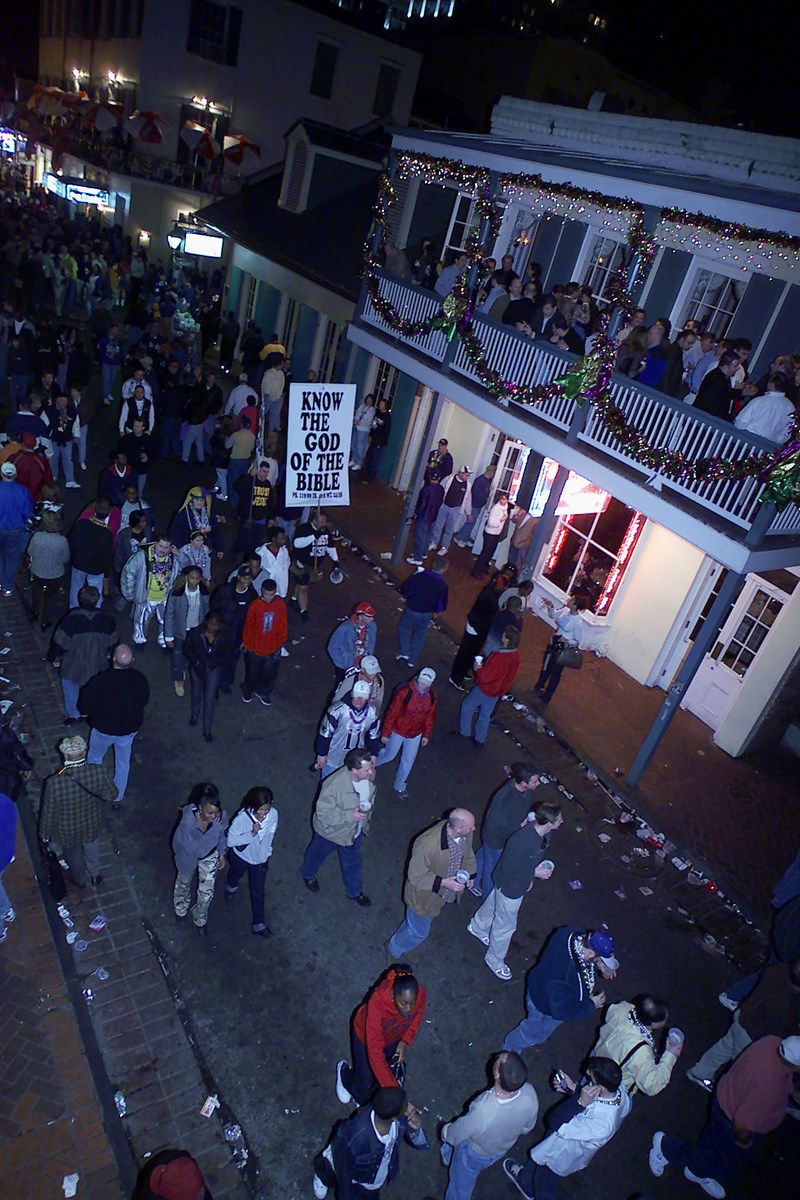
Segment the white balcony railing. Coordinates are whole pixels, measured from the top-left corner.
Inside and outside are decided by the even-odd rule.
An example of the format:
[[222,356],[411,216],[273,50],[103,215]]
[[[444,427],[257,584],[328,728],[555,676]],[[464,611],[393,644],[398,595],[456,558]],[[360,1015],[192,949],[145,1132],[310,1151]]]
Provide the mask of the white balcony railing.
[[[683,454],[687,459],[715,458],[737,462],[756,454],[773,450],[774,446],[758,436],[740,432],[731,425],[615,373],[611,386],[612,397],[627,419],[652,445]],[[594,409],[590,409],[578,440],[644,475],[652,485],[684,496],[748,531],[762,507],[759,501],[764,485],[755,478],[738,481],[713,480],[683,481],[652,471],[621,445]],[[573,356],[479,315],[473,316],[473,328],[479,337],[489,366],[505,381],[538,386],[552,382],[577,360]],[[440,310],[442,300],[435,294],[381,273],[379,279],[380,292],[404,318],[416,321],[428,320]],[[438,330],[422,338],[407,338],[396,333],[377,313],[365,295],[360,320],[384,331],[391,337],[442,363],[449,344]],[[540,420],[566,433],[575,415],[575,401],[560,397],[537,405],[514,405],[534,423]],[[481,383],[457,336],[445,369],[481,389]],[[800,507],[791,504],[772,519],[767,536],[800,536]],[[487,398],[506,408],[508,404],[487,394]]]

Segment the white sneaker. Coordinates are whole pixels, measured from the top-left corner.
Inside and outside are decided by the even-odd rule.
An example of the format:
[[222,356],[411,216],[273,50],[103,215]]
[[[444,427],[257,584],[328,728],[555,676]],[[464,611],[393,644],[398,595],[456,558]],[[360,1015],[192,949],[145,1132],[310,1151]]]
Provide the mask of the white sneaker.
[[423,565],[423,560],[412,557],[407,557],[406,562],[411,565],[419,566]]
[[662,1142],[664,1135],[663,1131],[659,1131],[654,1134],[648,1160],[650,1169],[652,1174],[657,1177],[661,1177],[663,1174],[668,1162],[662,1151]]
[[510,980],[512,977],[512,973],[507,964],[503,963],[498,967],[494,967],[485,959],[487,965],[492,972],[500,979],[506,981]]
[[730,1011],[736,1011],[739,1006],[739,1002],[731,998],[724,991],[718,995],[718,1002],[725,1008]]
[[286,658],[290,656],[288,651],[287,651],[285,647],[281,647],[281,657]]
[[440,546],[437,551],[437,554],[441,556],[445,555],[449,552],[447,547]]
[[312,1181],[313,1191],[316,1200],[324,1200],[328,1193],[328,1188],[316,1174],[315,1174]]
[[12,906],[2,914],[2,921],[8,924],[12,923],[16,918],[16,913]]
[[684,1167],[684,1176],[690,1181],[697,1183],[707,1194],[720,1200],[724,1200],[726,1193],[722,1185],[714,1179],[709,1177],[703,1178],[696,1175],[687,1167]]
[[336,1091],[337,1097],[342,1104],[353,1103],[353,1098],[343,1083],[341,1074],[343,1068],[347,1065],[345,1060],[341,1060],[337,1063],[336,1070]]
[[74,480],[65,484],[66,488],[71,489],[80,489],[80,484]]
[[471,920],[466,927],[468,932],[477,939],[482,942],[482,944],[488,947],[490,940],[488,935],[483,935],[478,932],[473,925]]

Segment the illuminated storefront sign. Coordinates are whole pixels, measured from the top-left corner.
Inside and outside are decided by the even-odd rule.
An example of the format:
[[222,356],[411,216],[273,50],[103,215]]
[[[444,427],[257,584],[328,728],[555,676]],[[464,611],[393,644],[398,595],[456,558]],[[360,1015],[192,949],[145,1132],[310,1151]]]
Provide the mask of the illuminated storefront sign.
[[[17,136],[12,130],[5,128],[0,128],[0,152],[11,155],[16,153],[17,145]],[[22,141],[25,139],[19,139]]]
[[83,204],[106,209],[112,207],[109,191],[81,181],[70,180],[49,173],[46,177],[45,182],[46,190],[75,204]]
[[222,258],[224,240],[222,236],[212,235],[186,230],[184,242],[184,253],[188,255],[194,255],[213,258]]

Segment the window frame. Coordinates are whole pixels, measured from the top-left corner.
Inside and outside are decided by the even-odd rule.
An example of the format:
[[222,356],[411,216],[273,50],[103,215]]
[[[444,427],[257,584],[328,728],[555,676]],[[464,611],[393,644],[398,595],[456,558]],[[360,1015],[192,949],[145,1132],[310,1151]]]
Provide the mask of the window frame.
[[[339,45],[334,42],[324,38],[318,38],[308,88],[309,94],[321,100],[332,100],[335,88],[337,71],[341,49]],[[323,69],[320,61],[321,52],[331,52],[333,56],[330,71],[330,78],[327,85],[328,91],[324,90],[325,84],[321,81],[322,91],[315,88],[318,72]]]

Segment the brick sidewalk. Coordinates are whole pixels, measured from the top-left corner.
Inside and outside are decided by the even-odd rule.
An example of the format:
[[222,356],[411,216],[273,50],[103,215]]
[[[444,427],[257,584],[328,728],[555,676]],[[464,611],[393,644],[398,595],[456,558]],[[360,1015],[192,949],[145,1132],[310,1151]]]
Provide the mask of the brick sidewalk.
[[[139,1166],[146,1156],[166,1147],[183,1147],[196,1157],[215,1200],[242,1200],[250,1194],[233,1162],[218,1112],[208,1121],[199,1112],[212,1085],[205,1081],[157,954],[141,918],[132,881],[115,850],[113,828],[101,836],[101,885],[95,890],[70,889],[64,902],[79,939],[70,950],[69,973],[75,972],[77,1004],[85,1004],[97,1048],[94,1087],[53,938],[65,938],[69,929],[48,899],[46,912],[22,831],[18,835],[18,860],[6,874],[9,893],[20,914],[0,952],[0,1016],[20,1045],[12,1055],[4,1050],[0,1088],[0,1133],[11,1140],[12,1154],[2,1154],[0,1193],[4,1200],[31,1200],[31,1171],[58,1181],[35,1195],[60,1196],[62,1176],[79,1172],[78,1200],[114,1200],[121,1194],[117,1176],[136,1174],[132,1161],[115,1163],[109,1144],[110,1135],[124,1161],[126,1139]],[[11,697],[22,709],[37,778],[29,787],[30,808],[36,809],[40,782],[61,765],[56,746],[64,735],[60,690],[55,673],[43,662],[46,645],[32,630],[18,598],[2,599],[0,612],[13,652],[3,658],[3,674],[22,685]],[[117,1089],[126,1097],[127,1113],[120,1124],[112,1098]],[[88,925],[100,913],[107,922],[97,933]],[[104,981],[95,974],[100,967],[109,973]]]

